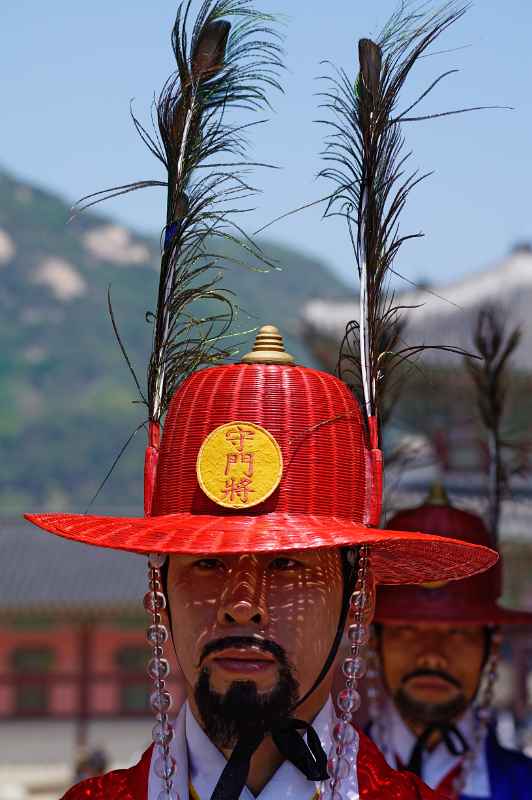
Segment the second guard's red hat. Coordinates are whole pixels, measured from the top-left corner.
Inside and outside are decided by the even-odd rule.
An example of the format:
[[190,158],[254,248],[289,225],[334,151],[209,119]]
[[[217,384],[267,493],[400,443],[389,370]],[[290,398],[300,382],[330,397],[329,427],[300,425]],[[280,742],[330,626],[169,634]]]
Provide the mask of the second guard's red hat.
[[[389,587],[380,587],[377,596],[375,622],[389,624],[419,623],[424,622],[456,624],[503,625],[532,624],[532,613],[504,608],[498,603],[502,592],[502,560],[499,561],[485,572],[460,581],[443,584],[439,582],[413,586]],[[391,518],[388,526],[394,530],[423,531],[429,536],[445,535],[470,544],[490,546],[489,534],[481,518],[477,515],[451,505],[442,486],[435,485],[426,501],[422,505],[399,512]]]

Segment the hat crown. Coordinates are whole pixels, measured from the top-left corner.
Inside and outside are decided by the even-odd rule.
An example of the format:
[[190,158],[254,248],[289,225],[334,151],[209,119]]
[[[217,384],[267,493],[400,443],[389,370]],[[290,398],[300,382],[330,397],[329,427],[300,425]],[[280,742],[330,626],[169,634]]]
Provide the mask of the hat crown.
[[[210,368],[193,373],[179,388],[172,399],[164,426],[152,510],[153,516],[181,513],[218,515],[231,514],[266,514],[273,511],[279,512],[339,517],[367,523],[372,474],[362,413],[352,394],[342,382],[329,374],[305,367],[279,364],[245,363]],[[234,422],[251,423],[262,428],[273,437],[281,449],[283,469],[279,487],[262,502],[248,509],[244,497],[236,510],[223,508],[208,497],[199,484],[196,467],[199,451],[208,436],[217,428]],[[219,477],[222,487],[227,477],[222,473]]]
[[481,517],[473,513],[461,509],[441,501],[442,495],[438,494],[438,502],[432,502],[432,492],[424,503],[416,507],[397,512],[387,523],[388,529],[407,531],[420,531],[424,533],[439,535],[489,547],[491,546],[491,540],[487,529]]
[[[379,588],[375,620],[385,622],[400,618],[405,621],[449,621],[466,622],[469,618],[488,625],[502,591],[502,562],[500,558],[493,567],[478,575],[438,586],[407,586],[395,588],[383,587]],[[439,484],[436,489],[432,488],[425,502],[419,506],[398,512],[389,521],[386,527],[398,531],[409,531],[444,536],[478,545],[491,546],[488,530],[479,515],[451,506],[443,485]]]

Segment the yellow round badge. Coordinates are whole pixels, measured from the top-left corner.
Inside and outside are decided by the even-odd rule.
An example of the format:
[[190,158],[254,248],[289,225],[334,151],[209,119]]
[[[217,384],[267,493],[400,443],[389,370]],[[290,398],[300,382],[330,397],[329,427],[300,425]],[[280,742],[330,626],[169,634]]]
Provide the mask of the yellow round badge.
[[197,457],[196,470],[199,483],[203,491],[217,504],[229,508],[239,509],[253,506],[263,501],[272,494],[280,483],[283,467],[282,453],[276,440],[265,428],[252,423],[235,421],[217,427],[207,437],[201,447]]

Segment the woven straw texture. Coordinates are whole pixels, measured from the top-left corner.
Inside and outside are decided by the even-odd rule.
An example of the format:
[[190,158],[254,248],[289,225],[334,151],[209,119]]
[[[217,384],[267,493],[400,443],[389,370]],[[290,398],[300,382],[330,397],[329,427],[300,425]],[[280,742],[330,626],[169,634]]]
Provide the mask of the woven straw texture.
[[[95,545],[141,552],[212,553],[257,552],[329,547],[367,543],[372,545],[372,561],[378,580],[389,583],[408,583],[465,577],[491,566],[497,557],[488,549],[413,533],[400,533],[367,527],[373,475],[361,411],[346,386],[331,375],[303,367],[241,364],[200,370],[183,383],[172,400],[164,427],[151,518],[120,518],[57,514],[27,515],[31,522],[53,533]],[[200,489],[196,473],[196,459],[202,443],[215,427],[240,419],[262,426],[274,437],[282,450],[284,468],[280,485],[262,504],[240,510],[226,509],[216,504]]]

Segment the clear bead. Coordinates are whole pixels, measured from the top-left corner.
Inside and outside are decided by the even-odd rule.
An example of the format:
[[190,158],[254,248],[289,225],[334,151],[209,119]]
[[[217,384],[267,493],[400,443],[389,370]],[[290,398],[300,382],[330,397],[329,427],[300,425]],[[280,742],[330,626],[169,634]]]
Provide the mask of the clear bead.
[[163,679],[167,677],[170,671],[169,663],[166,659],[152,658],[148,664],[147,671],[149,676],[153,679]]
[[160,553],[150,553],[148,561],[150,567],[156,569],[160,569],[165,563],[167,558],[166,554]]
[[144,607],[147,612],[152,613],[162,610],[166,608],[166,598],[162,592],[147,592],[144,597]]
[[351,678],[360,679],[365,675],[367,666],[365,659],[360,656],[356,656],[345,659],[342,665],[342,671],[346,677]]
[[345,758],[336,756],[329,760],[327,767],[330,777],[339,780],[344,780],[350,774],[351,766]]
[[168,639],[168,633],[164,625],[150,625],[147,631],[146,637],[149,643],[161,646],[165,644]]
[[338,721],[333,729],[333,738],[336,743],[341,744],[352,743],[356,736],[355,730],[350,723],[343,721]]
[[340,786],[337,785],[332,791],[332,792],[330,796],[331,800],[345,800],[345,796]]
[[154,771],[156,776],[164,780],[171,779],[175,772],[176,764],[175,759],[171,756],[166,757],[168,758],[160,757],[156,758],[154,765]]
[[163,789],[157,796],[157,800],[180,800],[180,796],[170,791],[170,789]]
[[334,752],[329,758],[327,762],[327,771],[330,779],[334,779],[335,775],[336,766],[338,762],[338,756]]
[[161,646],[155,645],[157,646],[153,647],[152,652],[153,657],[157,659],[161,659],[163,655],[163,649]]
[[370,634],[368,626],[364,624],[354,624],[349,626],[348,631],[348,637],[351,643],[359,646],[364,645],[368,642]]
[[150,697],[150,703],[151,707],[154,711],[162,713],[166,713],[170,708],[172,702],[171,697],[169,692],[165,690],[161,692],[153,692]]
[[345,760],[352,764],[357,763],[358,753],[358,743],[356,740],[351,743],[345,744],[342,750],[342,755]]
[[352,688],[346,688],[339,693],[337,697],[337,704],[340,709],[345,712],[353,712],[359,710],[361,703],[361,698],[359,692]]
[[365,602],[365,592],[361,589],[356,589],[352,594],[350,600],[350,606],[353,612],[357,612],[364,608]]
[[152,730],[152,741],[158,745],[167,745],[174,739],[174,730],[167,720],[156,723]]

